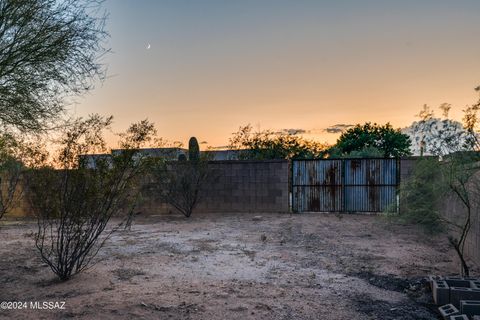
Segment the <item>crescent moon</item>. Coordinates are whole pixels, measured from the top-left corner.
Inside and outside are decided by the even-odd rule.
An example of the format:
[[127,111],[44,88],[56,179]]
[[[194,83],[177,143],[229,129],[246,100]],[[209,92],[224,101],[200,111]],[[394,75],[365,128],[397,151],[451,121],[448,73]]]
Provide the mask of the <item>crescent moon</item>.
[[148,51],[151,47],[150,43],[148,43],[146,48]]

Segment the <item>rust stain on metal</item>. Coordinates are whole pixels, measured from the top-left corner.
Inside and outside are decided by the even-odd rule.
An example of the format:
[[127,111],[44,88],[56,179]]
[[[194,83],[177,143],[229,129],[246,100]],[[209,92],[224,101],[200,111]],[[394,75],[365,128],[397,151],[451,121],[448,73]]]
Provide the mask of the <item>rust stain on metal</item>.
[[293,167],[294,172],[292,184],[294,188],[294,207],[301,211],[366,211],[379,212],[396,201],[395,191],[397,187],[398,162],[394,159],[323,159],[321,160],[294,160]]

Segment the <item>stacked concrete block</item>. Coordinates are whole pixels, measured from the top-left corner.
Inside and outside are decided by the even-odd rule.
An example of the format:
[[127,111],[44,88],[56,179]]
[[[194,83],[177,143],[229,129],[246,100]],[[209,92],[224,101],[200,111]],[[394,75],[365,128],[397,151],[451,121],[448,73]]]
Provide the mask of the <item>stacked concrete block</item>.
[[480,289],[480,280],[471,280],[470,282],[470,286],[471,288]]
[[436,280],[443,280],[443,277],[431,275],[429,276],[428,276],[426,280],[427,280],[430,286],[431,290],[433,290],[433,282]]
[[434,280],[432,283],[432,291],[433,297],[435,304],[440,305],[444,305],[449,303],[450,301],[450,288],[447,283],[446,281],[440,280]]
[[439,311],[442,318],[442,319],[447,320],[448,320],[452,317],[451,316],[459,315],[460,313],[460,312],[454,305],[450,304],[446,304],[438,308]]
[[468,320],[470,319],[466,316],[468,315],[461,314],[459,315],[451,316],[450,315],[449,320]]
[[471,281],[475,281],[474,282],[478,279],[474,278],[468,277],[445,277],[444,280],[450,287],[463,287],[470,288],[471,286]]
[[464,314],[470,317],[472,317],[475,315],[480,315],[480,301],[478,300],[461,300],[460,305],[460,310],[461,314]]
[[439,311],[443,319],[474,319],[474,316],[480,316],[480,279],[476,278],[452,277],[439,278],[439,277],[430,276],[427,280],[429,281],[432,291],[434,301],[437,305],[441,305]]
[[454,305],[458,308],[460,308],[460,301],[465,300],[480,300],[480,289],[471,288],[463,287],[450,287],[450,303]]

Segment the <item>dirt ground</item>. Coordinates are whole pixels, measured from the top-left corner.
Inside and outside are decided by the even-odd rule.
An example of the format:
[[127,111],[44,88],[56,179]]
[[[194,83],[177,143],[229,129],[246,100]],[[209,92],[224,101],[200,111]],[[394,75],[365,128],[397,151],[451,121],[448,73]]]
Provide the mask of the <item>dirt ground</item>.
[[428,236],[412,226],[392,225],[379,216],[319,214],[259,214],[194,215],[189,219],[178,216],[154,216],[137,219],[131,230],[118,232],[109,240],[98,256],[100,260],[93,268],[64,283],[56,281],[50,269],[40,260],[32,238],[35,227],[33,223],[9,224],[0,228],[0,301],[65,301],[65,310],[0,310],[0,319],[63,319],[67,318],[90,319],[282,319],[408,319],[438,319],[423,277],[432,274],[444,275],[457,273],[459,269],[454,254],[443,236]]

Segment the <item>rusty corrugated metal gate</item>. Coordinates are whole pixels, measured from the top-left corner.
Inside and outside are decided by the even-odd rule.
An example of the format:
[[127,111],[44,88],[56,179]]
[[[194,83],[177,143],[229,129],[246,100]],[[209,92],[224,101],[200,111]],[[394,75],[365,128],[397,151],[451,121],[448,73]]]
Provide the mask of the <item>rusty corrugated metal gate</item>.
[[394,208],[397,202],[397,190],[399,183],[399,160],[395,159],[330,159],[292,160],[292,211],[297,212],[382,212],[389,208]]

